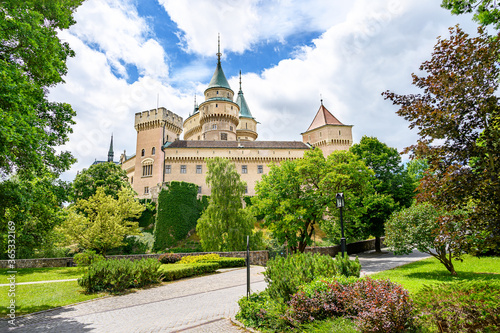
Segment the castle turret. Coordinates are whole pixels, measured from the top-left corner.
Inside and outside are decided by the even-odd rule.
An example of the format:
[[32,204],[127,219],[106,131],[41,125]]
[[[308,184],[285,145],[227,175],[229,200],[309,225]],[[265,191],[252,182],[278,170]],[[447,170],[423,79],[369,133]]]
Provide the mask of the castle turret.
[[236,129],[239,123],[239,106],[233,100],[234,92],[230,87],[222,69],[221,63],[220,42],[219,38],[218,59],[217,66],[213,76],[207,88],[204,93],[205,97],[205,101],[199,105],[199,123],[201,127],[201,140],[217,141],[219,140],[236,141],[237,137],[236,133]]
[[257,129],[257,122],[252,115],[244,97],[242,90],[241,83],[241,70],[240,72],[240,87],[237,98],[236,103],[239,107],[240,111],[239,118],[240,122],[237,128],[237,141],[254,141],[258,138]]

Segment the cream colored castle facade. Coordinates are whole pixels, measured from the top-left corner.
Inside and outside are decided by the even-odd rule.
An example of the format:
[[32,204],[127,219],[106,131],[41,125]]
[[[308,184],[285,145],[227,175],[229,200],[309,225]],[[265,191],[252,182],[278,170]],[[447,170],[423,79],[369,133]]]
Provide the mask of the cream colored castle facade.
[[[252,115],[244,97],[241,87],[241,72],[240,76],[240,88],[236,100],[222,69],[219,50],[216,70],[204,94],[205,100],[199,105],[195,105],[194,111],[185,121],[178,115],[162,107],[147,111],[135,113],[135,128],[137,132],[136,154],[132,156],[121,155],[120,162],[139,198],[157,198],[158,192],[162,185],[171,181],[183,181],[198,184],[200,195],[210,195],[210,189],[204,180],[207,172],[206,160],[217,156],[227,158],[234,162],[242,180],[247,183],[247,195],[255,195],[255,185],[269,170],[270,165],[281,161],[302,158],[305,151],[314,147],[321,149],[326,156],[335,150],[347,150],[352,144],[352,125],[341,124],[322,104],[310,126],[302,135],[302,141],[258,141],[257,122]],[[183,132],[183,140],[179,139]]]

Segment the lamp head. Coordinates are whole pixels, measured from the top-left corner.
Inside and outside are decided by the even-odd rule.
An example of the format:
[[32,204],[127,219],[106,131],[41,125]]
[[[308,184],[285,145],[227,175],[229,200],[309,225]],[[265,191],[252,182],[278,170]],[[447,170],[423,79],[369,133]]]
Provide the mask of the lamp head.
[[345,207],[344,206],[344,197],[343,193],[337,193],[336,198],[337,208]]

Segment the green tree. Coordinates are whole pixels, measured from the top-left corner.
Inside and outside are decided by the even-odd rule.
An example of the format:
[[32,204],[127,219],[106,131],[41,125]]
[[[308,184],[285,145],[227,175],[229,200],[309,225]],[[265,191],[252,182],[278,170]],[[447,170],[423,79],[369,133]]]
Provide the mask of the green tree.
[[413,180],[405,169],[402,163],[401,156],[395,148],[388,147],[385,143],[380,142],[377,138],[371,137],[363,136],[359,144],[355,144],[351,146],[350,151],[361,158],[365,163],[369,167],[375,172],[375,176],[379,182],[375,182],[375,188],[379,193],[384,194],[391,195],[395,202],[404,207],[410,207],[414,198],[414,192],[416,187]]
[[61,77],[67,73],[66,59],[74,54],[68,44],[61,42],[57,36],[57,30],[69,28],[75,22],[72,17],[73,13],[83,0],[29,0],[23,1],[5,0],[0,3],[0,86],[0,177],[4,178],[14,172],[20,177],[35,175],[43,177],[47,170],[57,175],[68,169],[75,160],[69,152],[56,153],[56,147],[65,143],[74,123],[72,119],[75,114],[70,105],[65,103],[49,102],[47,98],[48,88],[64,81]]
[[160,251],[173,246],[179,241],[185,238],[191,230],[195,228],[198,219],[201,213],[201,203],[197,200],[198,186],[190,183],[171,181],[167,188],[162,189],[158,198],[158,208],[154,232],[154,240],[153,251]]
[[494,24],[496,29],[500,29],[500,6],[496,0],[443,0],[441,6],[446,9],[451,10],[452,14],[457,15],[467,13],[474,13],[473,20],[480,24],[485,25]]
[[60,230],[66,237],[69,244],[76,243],[84,249],[91,249],[105,255],[107,251],[119,246],[126,245],[123,241],[125,236],[130,235],[136,235],[140,234],[138,223],[131,220],[139,216],[145,208],[134,197],[133,191],[127,189],[123,189],[118,192],[118,198],[116,199],[109,195],[106,195],[103,187],[99,187],[94,195],[86,199],[79,199],[69,210],[68,215]]
[[377,193],[367,196],[363,199],[363,205],[366,210],[362,218],[365,222],[367,226],[367,233],[375,237],[375,248],[376,252],[381,252],[381,238],[385,233],[385,223],[394,211],[396,211],[398,206],[390,195]]
[[32,258],[54,248],[57,238],[53,228],[62,223],[64,217],[62,212],[63,202],[67,201],[68,184],[60,180],[56,180],[54,175],[48,173],[41,177],[32,177],[28,179],[15,176],[0,183],[0,236],[0,258],[5,259],[6,255],[8,240],[7,225],[9,221],[14,222],[15,230],[16,257],[20,259],[25,258]]
[[208,206],[202,214],[197,224],[196,229],[202,246],[205,251],[229,251],[242,250],[246,249],[246,235],[251,236],[253,233],[253,227],[255,219],[249,211],[243,208],[243,198],[245,191],[246,183],[241,180],[234,164],[230,160],[218,157],[207,160],[207,172],[206,181],[211,189],[211,194]]
[[407,163],[406,168],[407,171],[409,175],[413,180],[416,188],[418,185],[423,178],[425,174],[425,173],[429,168],[429,166],[426,159],[422,158],[414,158]]
[[471,240],[467,235],[467,232],[461,220],[453,219],[450,214],[445,214],[450,223],[441,223],[446,230],[439,227],[439,220],[443,213],[438,211],[431,205],[427,203],[415,204],[409,208],[394,213],[386,223],[386,234],[385,243],[393,250],[395,254],[410,254],[414,248],[421,252],[429,254],[438,259],[448,270],[453,275],[457,275],[454,269],[453,262],[454,259],[460,259],[463,252],[463,238]]
[[[413,74],[413,84],[422,89],[423,94],[398,95],[388,91],[382,94],[400,107],[398,114],[410,122],[410,128],[418,128],[419,139],[417,143],[405,149],[418,158],[425,158],[429,164],[429,170],[421,180],[417,197],[418,202],[428,202],[449,212],[470,210],[469,214],[462,216],[455,214],[450,217],[443,216],[439,220],[443,233],[447,230],[446,223],[466,222],[464,228],[477,236],[486,231],[485,245],[498,250],[500,245],[500,106],[497,94],[500,71],[500,38],[490,38],[482,27],[478,28],[478,37],[471,37],[458,27],[450,28],[450,39],[440,39],[435,47],[431,60],[425,62],[419,67],[427,75],[422,77]],[[464,237],[463,242],[473,244]],[[474,251],[479,249],[469,248]]]
[[252,200],[253,206],[257,213],[265,215],[263,225],[268,227],[272,232],[273,236],[282,244],[286,242],[287,246],[294,252],[303,252],[310,243],[315,228],[320,224],[323,230],[333,237],[340,239],[340,229],[339,210],[335,205],[335,197],[337,193],[343,192],[345,197],[344,218],[346,238],[355,239],[363,238],[366,233],[366,228],[361,219],[366,210],[362,204],[364,196],[373,193],[373,188],[371,184],[373,177],[373,171],[369,170],[363,162],[350,152],[342,151],[333,152],[326,160],[319,148],[305,152],[303,159],[292,161],[284,161],[278,166],[272,166],[268,175],[264,175],[262,179],[256,186],[256,195]]
[[125,189],[133,190],[132,189],[125,170],[111,161],[103,163],[92,165],[88,168],[78,173],[72,185],[72,198],[75,202],[80,199],[87,199],[95,194],[99,187],[103,187],[106,195],[109,195],[116,199],[120,190]]

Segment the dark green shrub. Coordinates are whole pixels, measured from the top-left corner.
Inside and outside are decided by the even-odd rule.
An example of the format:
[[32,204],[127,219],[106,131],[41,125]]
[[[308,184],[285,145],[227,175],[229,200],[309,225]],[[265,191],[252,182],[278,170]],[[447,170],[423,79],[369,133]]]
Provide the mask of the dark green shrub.
[[[212,262],[214,262],[218,263],[220,268],[243,267],[244,267],[246,263],[246,262],[245,258],[224,257],[222,257],[217,260]],[[209,261],[207,262],[211,262],[213,261]]]
[[84,267],[88,266],[94,262],[104,260],[104,257],[101,255],[92,250],[85,250],[85,251],[81,253],[75,254],[74,259],[74,263],[79,267]]
[[179,254],[173,253],[167,253],[160,255],[158,259],[162,264],[172,264],[177,262],[181,260],[181,256]]
[[195,263],[197,264],[183,265],[168,265],[168,269],[159,268],[162,273],[164,281],[170,281],[177,280],[182,278],[200,275],[211,273],[215,272],[220,266],[216,263]]
[[251,294],[248,299],[246,297],[242,297],[238,302],[240,310],[235,317],[246,326],[270,330],[276,332],[282,332],[289,326],[283,315],[286,310],[286,304],[281,300],[270,297],[266,291]]
[[461,281],[425,286],[415,297],[415,301],[420,311],[424,313],[424,318],[431,319],[442,332],[500,332],[500,281],[494,280],[477,280],[473,281]]
[[94,261],[88,268],[87,272],[78,280],[78,284],[85,289],[86,292],[97,292],[101,291],[120,292],[132,287],[142,287],[151,284],[160,282],[162,275],[159,271],[160,263],[154,259],[150,258],[136,261],[131,261],[126,259],[120,260],[115,259],[99,261]]
[[300,285],[308,283],[319,277],[331,277],[342,274],[342,272],[337,271],[337,267],[349,267],[353,269],[343,269],[347,276],[352,276],[359,277],[359,261],[357,258],[354,263],[346,264],[345,261],[351,261],[347,258],[343,259],[343,263],[339,265],[333,258],[325,255],[305,253],[300,253],[285,257],[277,257],[268,261],[266,269],[264,273],[265,279],[268,284],[267,289],[271,297],[279,297],[289,302],[290,296],[298,291]]

